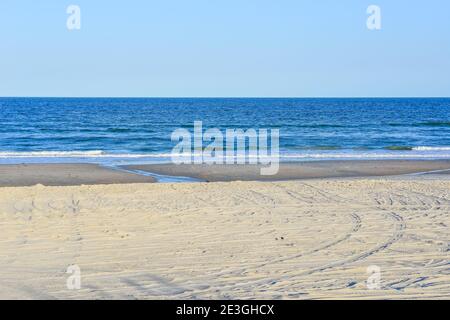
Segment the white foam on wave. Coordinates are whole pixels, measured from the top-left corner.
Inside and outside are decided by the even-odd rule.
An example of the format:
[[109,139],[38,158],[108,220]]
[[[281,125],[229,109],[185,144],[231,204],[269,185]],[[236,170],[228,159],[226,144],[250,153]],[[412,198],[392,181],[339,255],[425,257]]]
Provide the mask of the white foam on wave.
[[404,153],[390,154],[385,153],[369,154],[347,153],[349,154],[316,154],[294,155],[280,155],[281,159],[341,159],[398,159],[450,159],[450,153],[445,154],[441,153],[426,153],[428,154],[420,153],[412,153],[408,154]]
[[[326,151],[322,152],[280,153],[280,159],[291,160],[300,159],[298,160],[319,159],[423,159],[431,159],[435,158],[446,159],[450,158],[450,147],[416,147],[412,150],[390,151],[356,151],[352,150],[344,151]],[[100,150],[92,150],[90,151],[45,151],[23,152],[0,152],[0,159],[94,159],[117,159],[169,159],[175,157],[194,157],[199,155],[194,154],[188,155],[183,154],[159,153],[134,154],[132,153],[110,153]],[[254,158],[256,155],[235,155],[234,158]],[[256,158],[272,158],[270,155]]]
[[0,157],[4,158],[27,157],[82,157],[99,156],[103,155],[103,151],[36,151],[34,152],[0,152]]
[[423,146],[419,146],[421,147],[417,147],[411,148],[415,151],[450,151],[450,146],[448,147],[435,147]]
[[0,158],[131,158],[154,157],[158,158],[165,157],[170,157],[170,154],[119,154],[107,153],[103,151],[97,150],[91,151],[47,151],[25,152],[0,152]]

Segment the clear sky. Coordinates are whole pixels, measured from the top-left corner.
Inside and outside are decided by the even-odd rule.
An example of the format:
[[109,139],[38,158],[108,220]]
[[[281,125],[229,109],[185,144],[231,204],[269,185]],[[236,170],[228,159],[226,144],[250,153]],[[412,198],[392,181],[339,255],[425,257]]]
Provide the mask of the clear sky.
[[[164,0],[139,0],[123,1],[101,0],[0,0],[0,96],[130,96],[153,97],[264,97],[443,96],[450,96],[450,0]],[[367,7],[372,4],[380,5],[382,17],[382,29],[378,31],[367,30]],[[66,26],[67,8],[71,3],[81,7],[81,30],[69,31]]]

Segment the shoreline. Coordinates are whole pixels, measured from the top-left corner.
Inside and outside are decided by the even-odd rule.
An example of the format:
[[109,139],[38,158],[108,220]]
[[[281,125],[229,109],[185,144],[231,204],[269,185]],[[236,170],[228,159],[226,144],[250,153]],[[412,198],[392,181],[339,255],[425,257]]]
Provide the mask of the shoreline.
[[159,182],[169,183],[192,182],[220,182],[243,181],[281,181],[315,179],[387,177],[409,175],[441,174],[445,175],[450,174],[450,160],[345,160],[333,161],[282,162],[278,173],[273,176],[264,176],[260,175],[261,166],[255,165],[185,165],[163,164],[134,165],[118,166],[106,166],[94,164],[30,164],[0,165],[0,187],[12,187],[31,186],[39,184],[47,186],[70,186],[108,184],[154,183]]

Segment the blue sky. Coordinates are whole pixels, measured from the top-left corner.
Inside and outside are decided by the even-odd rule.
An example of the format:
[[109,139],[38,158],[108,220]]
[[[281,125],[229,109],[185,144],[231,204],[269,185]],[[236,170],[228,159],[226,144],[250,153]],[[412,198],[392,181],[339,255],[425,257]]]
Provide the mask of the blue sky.
[[[450,2],[446,0],[341,0],[188,0],[135,0],[131,1],[81,0],[1,0],[0,5],[0,96],[131,96],[154,97],[321,97],[400,96],[450,96]],[[372,4],[380,5],[382,12],[382,31],[369,31],[366,26],[366,8]],[[66,27],[66,8],[73,3],[81,7],[81,31],[68,31]]]

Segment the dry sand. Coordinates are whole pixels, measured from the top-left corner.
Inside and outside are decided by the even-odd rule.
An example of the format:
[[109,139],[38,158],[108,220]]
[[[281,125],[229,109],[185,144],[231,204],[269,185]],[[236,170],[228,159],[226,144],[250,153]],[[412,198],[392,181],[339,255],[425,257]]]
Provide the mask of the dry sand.
[[[245,182],[178,184],[137,184],[85,186],[0,188],[0,298],[51,299],[185,299],[325,299],[369,299],[386,298],[399,299],[450,298],[450,180],[422,180],[413,178],[405,181],[389,179],[341,180],[312,180],[281,182]],[[81,268],[81,290],[67,290],[67,267],[75,264]],[[381,267],[381,289],[369,290],[366,285],[368,266]]]

